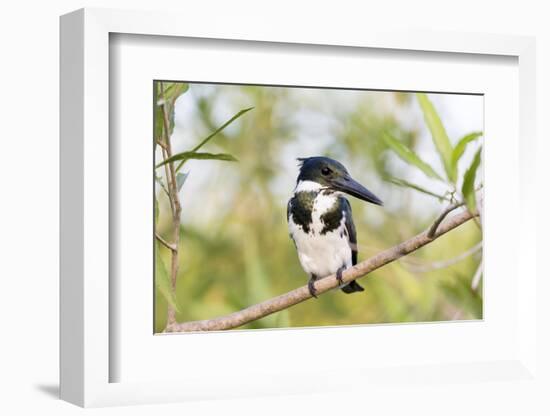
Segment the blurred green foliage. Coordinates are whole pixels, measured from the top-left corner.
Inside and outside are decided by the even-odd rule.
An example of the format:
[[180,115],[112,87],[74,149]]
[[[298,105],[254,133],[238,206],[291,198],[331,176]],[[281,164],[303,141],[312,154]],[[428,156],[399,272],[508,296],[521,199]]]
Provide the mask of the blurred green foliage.
[[[195,152],[204,139],[216,134],[216,140],[209,144],[216,154],[234,155],[239,163],[220,163],[199,160],[189,163],[182,179],[182,224],[180,234],[180,266],[176,297],[178,322],[205,319],[230,313],[306,284],[308,278],[301,268],[287,229],[286,208],[297,175],[296,158],[315,154],[330,156],[344,163],[355,178],[382,197],[386,206],[381,209],[350,198],[358,233],[359,261],[425,230],[452,199],[472,201],[480,158],[479,150],[465,171],[459,172],[459,159],[470,155],[464,150],[482,134],[474,132],[452,143],[432,102],[423,94],[380,92],[376,94],[354,92],[349,106],[330,99],[332,92],[326,90],[326,99],[321,100],[301,89],[268,87],[190,84],[179,88],[181,107],[191,115],[186,118],[188,125],[178,127],[178,104],[176,108],[173,143]],[[482,288],[471,289],[471,282],[480,262],[480,251],[443,268],[431,267],[434,263],[454,258],[479,243],[482,237],[479,225],[471,221],[409,256],[374,272],[360,281],[366,292],[350,295],[334,291],[243,327],[256,328],[474,319],[482,318]],[[169,236],[171,214],[160,176],[157,182],[158,214],[157,232]],[[155,302],[155,332],[163,331],[166,323],[167,300],[158,284]],[[420,114],[422,126],[405,126],[398,115],[414,113]],[[423,131],[431,137],[433,146],[419,150]],[[160,245],[157,251],[162,262],[169,264],[169,250]],[[418,171],[425,175],[419,182]]]

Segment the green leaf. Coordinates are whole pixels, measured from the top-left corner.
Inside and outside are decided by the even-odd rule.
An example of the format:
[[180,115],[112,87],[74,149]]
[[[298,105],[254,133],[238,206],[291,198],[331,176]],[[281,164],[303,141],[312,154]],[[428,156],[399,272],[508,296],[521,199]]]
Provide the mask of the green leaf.
[[246,113],[254,108],[255,107],[250,107],[240,111],[237,113],[211,134],[204,139],[196,146],[192,149],[192,151],[196,151],[198,150],[205,144],[215,136],[240,117]]
[[[169,102],[173,104],[177,98],[184,93],[189,89],[189,85],[186,83],[177,82],[173,83],[164,83],[165,87],[164,92],[164,98]],[[160,98],[162,99],[162,95]]]
[[174,129],[175,123],[175,110],[174,106],[177,99],[181,95],[189,89],[188,84],[182,83],[172,83],[165,91],[164,95],[166,102],[165,106],[168,113],[169,127],[168,138],[172,135]]
[[414,151],[413,151],[403,143],[387,133],[383,134],[383,138],[388,147],[389,147],[404,161],[418,168],[423,172],[429,177],[438,179],[442,180],[441,176],[437,174],[433,168],[428,164],[419,158]]
[[[222,131],[228,126],[243,115],[255,107],[249,107],[238,112],[221,126],[203,140],[190,151],[195,152],[198,150],[214,137]],[[185,162],[186,158],[180,162],[176,169],[176,172],[179,171]]]
[[155,180],[163,190],[166,194],[168,197],[169,195],[169,194],[168,190],[165,185],[161,177],[156,174],[156,171],[154,172]]
[[461,138],[457,144],[454,148],[452,154],[451,163],[451,167],[454,177],[454,181],[456,184],[457,175],[458,163],[460,159],[464,153],[466,149],[468,144],[475,140],[482,135],[482,132],[473,132]]
[[169,131],[167,132],[166,136],[169,140],[174,128],[174,104],[178,97],[187,91],[189,87],[189,84],[179,82],[175,83],[155,81],[154,85],[155,91],[155,103],[154,126],[155,144],[158,139],[163,140],[165,139],[164,132],[164,120],[163,107],[165,107],[167,114]]
[[189,174],[190,173],[177,173],[176,178],[177,190],[180,191],[187,178]]
[[160,83],[155,81],[154,87],[155,91],[154,108],[154,135],[155,149],[157,144],[157,140],[163,140],[163,127],[164,129],[163,119],[162,106],[158,104],[159,98]]
[[390,178],[388,181],[396,185],[403,187],[407,187],[428,195],[436,198],[440,200],[441,201],[448,199],[445,196],[437,194],[417,185],[402,179],[396,178]]
[[453,183],[456,181],[451,166],[451,161],[453,148],[437,112],[426,94],[421,93],[417,93],[417,98],[424,115],[425,120],[431,133],[432,139],[438,152],[448,177]]
[[160,163],[156,165],[156,169],[160,167],[167,163],[170,163],[176,161],[184,161],[192,159],[201,160],[215,160],[230,161],[234,162],[238,161],[235,157],[229,154],[215,154],[203,152],[188,151],[176,154]]
[[159,207],[158,200],[155,195],[154,201],[155,221],[155,230],[158,223],[159,211]]
[[168,274],[165,266],[160,255],[160,246],[158,241],[156,241],[155,250],[155,284],[160,293],[162,294],[168,303],[172,306],[179,312],[177,304],[176,297],[171,285],[170,278]]
[[469,210],[472,211],[474,210],[476,205],[475,196],[475,185],[476,173],[481,161],[481,155],[482,147],[476,153],[469,168],[465,173],[462,188],[462,194]]

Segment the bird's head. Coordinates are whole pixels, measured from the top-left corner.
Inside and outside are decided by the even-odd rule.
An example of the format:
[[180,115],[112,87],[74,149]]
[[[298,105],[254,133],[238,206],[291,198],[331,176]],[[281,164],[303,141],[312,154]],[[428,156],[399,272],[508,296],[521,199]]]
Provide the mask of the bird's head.
[[382,205],[382,201],[366,188],[351,177],[344,165],[333,159],[326,157],[309,157],[307,158],[299,158],[300,166],[300,172],[297,181],[297,189],[320,189],[322,188],[338,192],[343,192],[360,199],[378,205]]

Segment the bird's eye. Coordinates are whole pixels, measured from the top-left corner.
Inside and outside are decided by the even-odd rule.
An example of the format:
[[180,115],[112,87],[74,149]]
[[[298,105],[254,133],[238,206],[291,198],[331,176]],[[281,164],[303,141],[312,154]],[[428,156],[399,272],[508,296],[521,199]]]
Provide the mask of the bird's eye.
[[323,167],[321,171],[321,173],[325,176],[327,176],[332,172],[330,168],[326,167]]

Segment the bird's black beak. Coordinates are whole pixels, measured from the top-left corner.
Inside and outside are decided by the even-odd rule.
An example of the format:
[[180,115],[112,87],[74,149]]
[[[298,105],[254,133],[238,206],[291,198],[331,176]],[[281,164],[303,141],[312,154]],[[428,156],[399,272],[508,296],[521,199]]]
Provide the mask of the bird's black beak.
[[382,201],[370,191],[362,185],[356,181],[348,175],[344,176],[345,177],[334,179],[332,182],[332,187],[338,191],[344,192],[357,198],[377,205],[383,205]]

